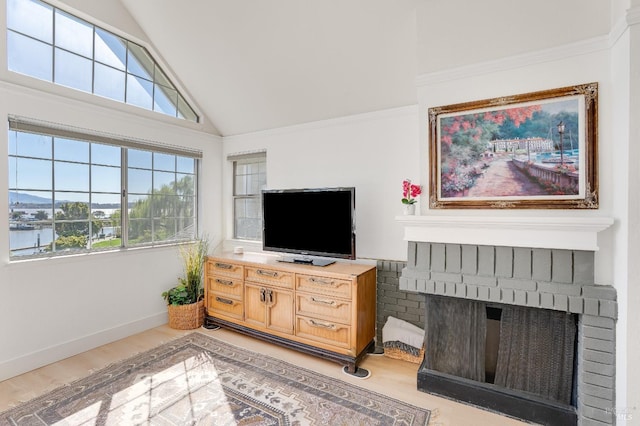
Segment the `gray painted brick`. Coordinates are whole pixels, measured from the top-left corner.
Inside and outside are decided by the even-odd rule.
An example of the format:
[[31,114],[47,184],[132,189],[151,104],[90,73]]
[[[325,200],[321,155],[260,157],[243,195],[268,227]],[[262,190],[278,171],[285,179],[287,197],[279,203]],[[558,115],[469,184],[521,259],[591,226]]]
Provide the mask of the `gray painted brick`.
[[461,298],[466,298],[466,285],[464,284],[457,283],[455,286],[455,296]]
[[599,302],[597,299],[585,298],[584,301],[584,313],[587,314],[592,315],[596,315],[596,317],[599,313]]
[[547,249],[533,249],[532,254],[532,261],[533,265],[532,270],[532,279],[540,281],[551,281],[551,250]]
[[497,286],[497,278],[495,277],[475,275],[463,275],[462,280],[464,283],[473,285],[482,286],[490,286],[494,287]]
[[608,340],[604,340],[596,339],[588,337],[583,337],[583,349],[590,349],[598,351],[605,352],[613,354],[615,353],[615,343]]
[[399,299],[390,297],[383,296],[377,298],[379,303],[393,304],[397,304],[398,302],[398,300]]
[[408,300],[398,300],[397,302],[399,306],[404,306],[408,309],[415,309],[419,308],[419,302],[412,301]]
[[431,265],[431,245],[428,243],[419,243],[416,248],[416,268],[423,270],[429,270]]
[[606,423],[613,424],[613,413],[609,410],[595,408],[585,405],[581,405],[580,408],[581,415],[587,418],[598,420]]
[[462,255],[462,265],[461,272],[464,274],[476,274],[478,270],[478,247],[473,245],[461,245]]
[[553,309],[554,307],[554,299],[552,294],[546,293],[541,293],[540,295],[540,299],[541,301],[540,306],[545,309]]
[[437,281],[442,281],[456,283],[461,283],[462,281],[462,275],[458,273],[436,272],[432,272],[431,275],[431,279]]
[[573,252],[568,250],[552,250],[552,279],[551,281],[559,283],[573,283],[573,263],[572,258]]
[[404,313],[398,313],[398,318],[412,323],[417,322],[415,323],[419,322],[419,316],[414,314]]
[[503,288],[501,293],[502,295],[502,302],[509,304],[514,304],[515,302],[514,297],[515,299],[515,293],[514,289],[505,289]]
[[478,287],[478,299],[486,301],[489,301],[489,292],[490,288],[488,287]]
[[602,387],[586,383],[580,383],[580,393],[587,395],[590,395],[605,399],[612,401],[614,400],[614,389],[610,388]]
[[542,292],[558,294],[565,294],[569,296],[581,296],[581,287],[577,285],[569,284],[563,284],[544,282],[538,282],[538,291]]
[[554,309],[567,312],[569,311],[568,300],[568,296],[561,294],[562,295],[554,294],[553,297]]
[[583,357],[585,361],[591,361],[599,363],[606,365],[613,365],[615,361],[615,355],[611,353],[604,352],[591,349],[583,349],[582,354],[583,352]]
[[573,282],[577,284],[586,285],[594,283],[594,251],[574,251],[573,257],[574,261],[574,273]]
[[609,377],[613,377],[615,373],[615,369],[613,365],[609,364],[604,364],[591,361],[583,360],[581,363],[581,368],[584,372],[593,373]]
[[426,292],[427,288],[427,280],[425,279],[420,279],[416,281],[416,291],[419,292]]
[[456,295],[456,283],[450,282],[445,282],[445,295],[453,297]]
[[526,291],[522,290],[514,290],[514,300],[515,304],[523,306],[526,306],[527,302],[527,295]]
[[431,244],[431,272],[445,272],[445,261],[446,257],[445,252],[445,244]]
[[434,294],[439,295],[445,295],[445,283],[440,281],[436,281],[435,284],[435,289]]
[[527,306],[534,307],[540,307],[541,303],[540,302],[540,293],[529,291],[527,293]]
[[536,291],[537,287],[537,282],[529,280],[520,279],[504,278],[498,278],[498,285],[507,288],[511,288],[521,290]]
[[409,279],[405,277],[401,277],[399,281],[399,288],[402,290],[407,290],[411,288],[413,286],[415,289],[415,280],[412,280],[413,282],[411,286],[410,287],[409,280]]
[[490,246],[478,246],[478,275],[487,276],[493,276],[495,272],[495,251],[494,247]]
[[504,277],[509,278],[513,277],[513,248],[509,247],[497,246],[499,247],[495,247],[495,254],[496,258],[495,265],[495,275],[499,277]]
[[416,261],[417,245],[419,245],[415,242],[411,242],[411,240],[408,244],[408,248],[407,263],[409,267],[416,267]]
[[396,302],[390,304],[386,303],[383,305],[385,311],[388,311],[397,313],[406,312],[406,307],[398,305],[396,300]]
[[584,404],[592,407],[596,407],[604,410],[611,409],[611,401],[609,400],[590,395],[582,395],[581,400]]
[[613,423],[607,422],[602,422],[595,420],[579,416],[578,424],[582,426],[605,426],[610,425]]
[[524,248],[516,247],[513,252],[513,274],[514,278],[527,279],[531,279],[532,273],[532,249],[528,248]]
[[466,285],[467,291],[467,298],[473,299],[477,299],[478,297],[478,287],[474,285]]
[[615,336],[613,330],[593,326],[583,325],[582,330],[584,337],[590,337],[595,338],[603,340],[609,340],[613,341]]
[[580,297],[573,296],[569,296],[569,312],[581,314],[584,312],[584,300]]
[[585,298],[591,298],[609,300],[613,301],[617,300],[617,294],[616,290],[612,286],[598,285],[583,285],[582,288],[582,293]]
[[424,302],[425,298],[424,294],[408,294],[407,296],[407,300],[410,300],[418,302]]
[[581,316],[581,324],[586,325],[614,330],[615,328],[615,321],[610,318],[600,317],[588,315]]
[[430,294],[434,294],[436,290],[435,289],[435,281],[430,280],[426,282],[426,293]]
[[461,273],[461,245],[457,244],[445,244],[445,268],[446,272],[453,273]]
[[602,316],[610,318],[617,318],[617,304],[615,301],[601,300],[600,303],[600,316]]
[[386,291],[385,294],[386,297],[390,297],[398,299],[406,299],[407,295],[407,293],[399,291]]

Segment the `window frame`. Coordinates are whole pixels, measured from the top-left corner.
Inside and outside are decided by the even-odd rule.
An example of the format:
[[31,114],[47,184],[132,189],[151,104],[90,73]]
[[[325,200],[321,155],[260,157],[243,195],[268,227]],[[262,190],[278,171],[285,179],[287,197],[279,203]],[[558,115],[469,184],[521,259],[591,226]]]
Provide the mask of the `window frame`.
[[[121,240],[119,246],[92,248],[80,248],[69,251],[48,251],[39,253],[13,255],[11,246],[9,246],[9,261],[17,261],[35,258],[45,258],[133,248],[143,248],[185,243],[194,241],[199,234],[199,183],[200,167],[202,151],[125,138],[120,136],[95,132],[42,122],[22,117],[10,116],[8,132],[26,133],[51,138],[51,156],[42,160],[50,162],[52,167],[51,188],[43,191],[51,194],[51,216],[47,220],[52,226],[53,243],[57,240],[56,223],[64,223],[56,219],[56,210],[60,208],[56,203],[56,194],[64,190],[56,188],[54,166],[56,162],[86,165],[89,171],[86,191],[80,190],[75,193],[87,195],[89,211],[87,220],[89,228],[88,238],[92,238],[91,226],[94,221],[104,221],[93,216],[92,207],[94,196],[108,193],[119,198]],[[174,232],[171,239],[157,239],[158,232],[151,228],[151,241],[133,243],[130,239],[129,211],[132,207],[129,201],[129,191],[128,172],[130,168],[128,161],[128,153],[132,150],[146,151],[150,153],[152,161],[148,170],[152,177],[158,171],[173,175],[171,182],[173,193],[169,195],[174,208],[173,215],[159,218],[174,222]],[[92,144],[107,145],[120,149],[119,158],[118,173],[120,178],[119,192],[99,190],[91,184],[92,177],[91,173],[94,166],[103,167],[105,164],[92,157]],[[86,143],[89,151],[87,161],[68,161],[56,156],[54,152],[56,138]],[[153,159],[158,155],[169,155],[173,157],[173,169],[162,170],[154,166]],[[187,190],[193,190],[192,195],[179,194],[178,181],[179,176],[183,178],[193,176]],[[10,143],[6,161],[14,159],[28,159],[33,156],[11,152]],[[137,194],[149,199],[149,204],[152,208],[155,191],[153,184],[146,194]],[[8,185],[9,190],[30,191],[30,188],[21,188],[16,179],[15,189]],[[184,159],[193,160],[193,168],[188,164],[184,169],[180,164]],[[177,216],[178,207],[189,212],[188,216]],[[151,208],[150,220],[153,225],[156,219]],[[189,203],[178,206],[180,199]],[[185,228],[176,229],[181,221]],[[10,212],[13,204],[9,204]],[[179,235],[187,235],[186,239]],[[11,232],[11,222],[8,228]]]
[[[259,242],[262,241],[262,195],[261,191],[254,193],[238,194],[236,190],[237,189],[238,167],[239,164],[253,164],[258,165],[264,163],[265,170],[264,173],[264,181],[261,182],[261,189],[266,188],[267,180],[267,173],[266,169],[267,157],[266,151],[259,151],[245,154],[229,156],[228,160],[232,162],[232,204],[233,238],[238,240]],[[239,236],[238,221],[238,213],[235,208],[238,200],[258,200],[259,204],[259,212],[260,230],[257,238],[252,238],[243,236]],[[259,175],[260,173],[251,173],[252,176]]]

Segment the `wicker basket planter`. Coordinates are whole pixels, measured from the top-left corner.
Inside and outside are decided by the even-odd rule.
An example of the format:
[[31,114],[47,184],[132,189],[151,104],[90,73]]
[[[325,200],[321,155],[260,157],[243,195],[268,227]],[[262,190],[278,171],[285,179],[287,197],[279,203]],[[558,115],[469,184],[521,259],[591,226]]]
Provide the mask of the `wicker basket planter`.
[[186,330],[200,328],[204,322],[204,300],[198,301],[200,302],[184,305],[168,305],[169,326],[174,329]]

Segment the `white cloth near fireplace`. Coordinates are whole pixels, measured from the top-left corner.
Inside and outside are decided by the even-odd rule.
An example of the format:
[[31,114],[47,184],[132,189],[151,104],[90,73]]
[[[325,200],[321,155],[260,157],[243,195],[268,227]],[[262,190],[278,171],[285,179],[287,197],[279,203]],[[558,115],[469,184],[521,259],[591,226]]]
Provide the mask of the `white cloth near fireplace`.
[[382,330],[383,343],[386,342],[391,342],[398,341],[419,349],[422,348],[424,339],[424,330],[403,320],[390,316],[389,316]]

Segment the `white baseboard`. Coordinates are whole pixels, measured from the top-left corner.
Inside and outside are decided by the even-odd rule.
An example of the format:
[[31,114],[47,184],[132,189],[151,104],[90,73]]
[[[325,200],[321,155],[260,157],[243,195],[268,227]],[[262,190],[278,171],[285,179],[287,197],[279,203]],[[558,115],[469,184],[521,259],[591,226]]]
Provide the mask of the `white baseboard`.
[[167,323],[167,315],[166,311],[106,330],[105,330],[73,340],[62,343],[13,359],[0,363],[0,381],[2,381],[35,369],[103,345],[132,335]]

